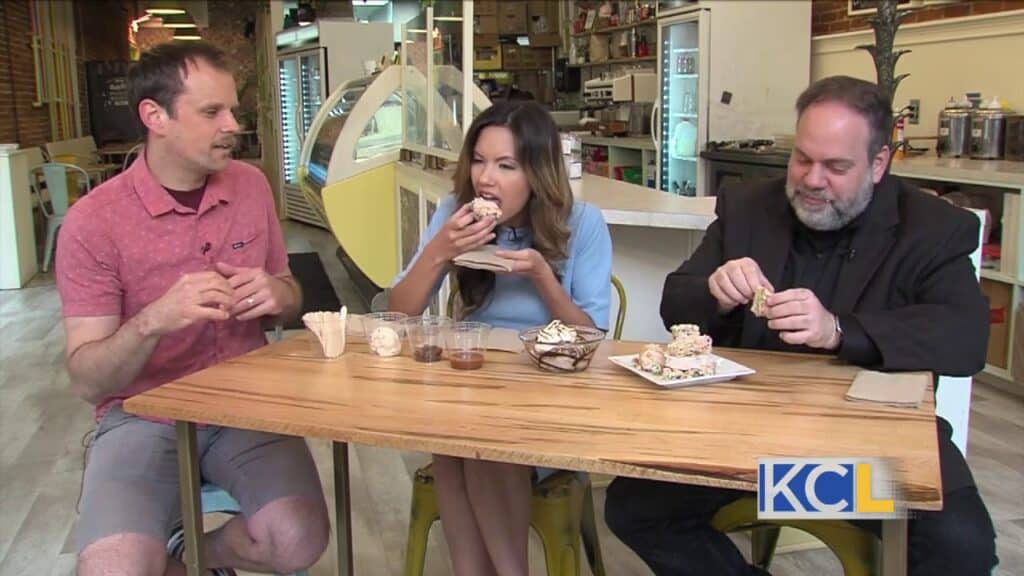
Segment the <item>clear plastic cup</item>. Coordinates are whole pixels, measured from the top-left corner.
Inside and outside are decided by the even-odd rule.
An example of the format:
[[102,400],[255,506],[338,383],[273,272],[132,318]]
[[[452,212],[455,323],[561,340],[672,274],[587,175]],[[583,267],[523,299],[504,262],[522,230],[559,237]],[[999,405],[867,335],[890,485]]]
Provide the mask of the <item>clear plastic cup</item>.
[[451,321],[445,316],[417,316],[405,319],[404,326],[415,361],[427,363],[436,362],[442,359],[445,342],[445,334],[449,328]]
[[452,323],[446,333],[446,348],[451,368],[462,370],[473,370],[481,368],[484,364],[487,345],[491,326],[485,323],[464,321]]
[[385,357],[396,356],[401,353],[404,330],[403,322],[407,319],[407,315],[400,312],[374,312],[362,316],[364,333],[372,353]]

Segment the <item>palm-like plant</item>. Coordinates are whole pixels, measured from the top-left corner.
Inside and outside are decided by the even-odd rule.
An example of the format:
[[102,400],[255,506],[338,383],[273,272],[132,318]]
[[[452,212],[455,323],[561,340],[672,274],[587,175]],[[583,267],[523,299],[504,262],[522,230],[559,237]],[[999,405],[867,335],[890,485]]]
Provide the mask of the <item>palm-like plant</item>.
[[872,56],[876,70],[878,86],[893,100],[899,83],[910,74],[895,74],[895,65],[901,56],[912,51],[905,49],[897,50],[893,49],[896,32],[901,22],[912,10],[898,9],[898,0],[880,0],[875,15],[868,20],[874,30],[875,44],[871,45],[860,45],[855,48],[867,51]]

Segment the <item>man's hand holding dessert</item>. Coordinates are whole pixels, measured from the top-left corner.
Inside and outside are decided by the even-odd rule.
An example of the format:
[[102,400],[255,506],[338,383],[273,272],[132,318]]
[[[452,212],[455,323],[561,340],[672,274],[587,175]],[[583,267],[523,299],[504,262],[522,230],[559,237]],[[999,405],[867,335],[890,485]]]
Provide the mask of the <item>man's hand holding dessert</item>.
[[766,316],[769,329],[780,331],[779,338],[789,344],[832,350],[837,349],[842,341],[836,317],[824,307],[812,291],[804,288],[795,288],[767,296]]
[[747,304],[755,298],[755,290],[761,286],[773,292],[772,285],[763,274],[758,264],[751,258],[745,257],[728,261],[715,270],[708,279],[708,285],[712,296],[717,300],[719,312],[723,314],[730,312],[738,306]]

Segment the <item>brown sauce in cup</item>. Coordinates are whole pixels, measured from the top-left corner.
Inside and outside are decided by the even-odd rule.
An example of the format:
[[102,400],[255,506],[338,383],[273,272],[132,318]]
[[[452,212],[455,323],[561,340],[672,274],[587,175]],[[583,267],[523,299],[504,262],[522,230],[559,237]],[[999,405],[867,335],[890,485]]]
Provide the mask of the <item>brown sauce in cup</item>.
[[423,345],[415,349],[413,355],[415,360],[421,362],[435,362],[441,359],[443,350],[440,346],[432,345]]
[[473,370],[481,368],[484,363],[484,353],[477,351],[459,351],[449,353],[450,364],[453,369],[462,370]]

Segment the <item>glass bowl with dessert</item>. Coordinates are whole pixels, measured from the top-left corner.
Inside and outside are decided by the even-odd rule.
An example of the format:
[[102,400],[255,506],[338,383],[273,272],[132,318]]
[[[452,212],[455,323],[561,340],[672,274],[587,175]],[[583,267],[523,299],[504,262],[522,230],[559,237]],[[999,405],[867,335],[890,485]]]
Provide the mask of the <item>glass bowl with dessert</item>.
[[605,333],[601,330],[593,327],[574,325],[567,325],[558,320],[554,320],[545,326],[532,328],[522,331],[519,336],[528,355],[539,368],[549,371],[566,373],[579,372],[587,368],[600,344],[605,338]]

